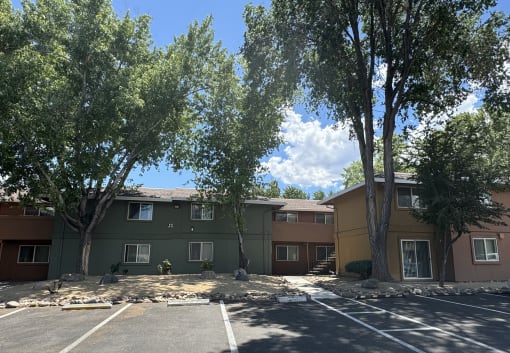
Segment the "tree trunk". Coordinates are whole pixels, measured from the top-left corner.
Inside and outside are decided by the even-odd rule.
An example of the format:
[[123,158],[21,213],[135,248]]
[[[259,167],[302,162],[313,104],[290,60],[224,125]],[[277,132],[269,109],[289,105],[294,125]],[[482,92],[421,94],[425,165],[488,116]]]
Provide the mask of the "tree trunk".
[[439,276],[439,285],[440,287],[444,287],[445,280],[446,274],[446,267],[448,259],[449,254],[453,245],[453,242],[459,238],[455,238],[455,240],[452,240],[451,232],[447,231],[443,231],[441,237],[443,245],[440,267]]
[[80,260],[78,268],[78,272],[84,275],[88,275],[89,267],[89,260],[91,247],[92,233],[88,228],[80,228],[80,245],[79,254],[80,252],[79,260]]
[[244,242],[242,232],[238,229],[237,234],[238,232],[238,239],[239,259],[239,268],[243,269],[247,271],[248,269],[249,260],[246,255],[244,249]]

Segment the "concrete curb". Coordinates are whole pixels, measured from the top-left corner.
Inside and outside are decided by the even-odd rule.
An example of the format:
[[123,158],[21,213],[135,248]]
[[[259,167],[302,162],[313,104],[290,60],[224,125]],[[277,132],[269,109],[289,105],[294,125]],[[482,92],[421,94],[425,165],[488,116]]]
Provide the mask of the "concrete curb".
[[307,302],[308,300],[308,296],[306,295],[301,295],[299,296],[283,296],[277,297],[277,302],[282,303],[290,303],[303,302]]
[[68,304],[62,307],[62,310],[84,310],[103,309],[111,309],[113,304],[109,303],[91,303],[89,304]]
[[171,306],[175,306],[194,305],[206,305],[210,304],[210,300],[208,299],[187,299],[185,300],[169,300],[167,303],[167,307]]

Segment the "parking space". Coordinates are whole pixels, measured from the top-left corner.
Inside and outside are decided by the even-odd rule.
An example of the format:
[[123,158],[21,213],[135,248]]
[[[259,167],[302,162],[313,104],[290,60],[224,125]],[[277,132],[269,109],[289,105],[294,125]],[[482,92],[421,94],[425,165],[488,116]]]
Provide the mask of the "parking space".
[[13,353],[34,351],[41,352],[213,352],[218,353],[283,352],[368,352],[510,352],[510,297],[491,295],[476,296],[387,298],[359,301],[342,298],[334,299],[317,299],[304,303],[234,303],[167,307],[166,303],[154,304],[123,304],[104,310],[63,311],[59,308],[4,309],[0,311],[0,351]]

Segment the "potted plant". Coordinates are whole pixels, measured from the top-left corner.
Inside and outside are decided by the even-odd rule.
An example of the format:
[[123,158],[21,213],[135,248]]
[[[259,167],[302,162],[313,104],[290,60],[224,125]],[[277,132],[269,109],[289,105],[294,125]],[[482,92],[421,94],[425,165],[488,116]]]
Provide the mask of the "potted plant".
[[171,273],[171,263],[168,259],[164,259],[161,264],[158,264],[157,267],[160,274],[164,274],[167,275]]
[[203,260],[200,266],[201,270],[202,270],[201,277],[203,279],[208,279],[215,278],[215,272],[213,271],[214,265],[214,263],[208,259],[204,259],[206,260]]

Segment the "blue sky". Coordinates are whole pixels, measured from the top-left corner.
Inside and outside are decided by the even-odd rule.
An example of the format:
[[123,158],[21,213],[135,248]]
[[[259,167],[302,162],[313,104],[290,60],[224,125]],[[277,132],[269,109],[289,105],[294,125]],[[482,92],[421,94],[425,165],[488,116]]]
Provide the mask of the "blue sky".
[[[340,172],[353,161],[359,159],[359,153],[356,142],[350,141],[347,129],[335,128],[332,121],[322,117],[317,117],[298,108],[289,111],[280,131],[286,143],[262,161],[271,171],[266,180],[276,179],[282,190],[288,185],[296,186],[311,194],[317,189],[337,191],[341,188]],[[246,4],[250,2],[255,5],[270,6],[270,0],[254,0],[250,1],[238,0],[113,0],[113,5],[119,16],[123,16],[128,10],[133,17],[148,13],[152,18],[151,31],[156,45],[162,47],[173,42],[174,37],[187,33],[188,26],[194,21],[201,21],[211,14],[216,38],[232,53],[237,53],[242,45],[245,27],[242,15]],[[190,181],[193,176],[188,172],[174,173],[163,166],[158,170],[153,168],[141,174],[140,170],[133,171],[130,176],[133,184],[142,184],[147,187],[167,188],[184,187],[194,187]],[[458,112],[473,111],[480,103],[478,97],[472,95],[457,109]],[[510,0],[499,0],[498,10],[510,15]],[[13,0],[14,5],[19,6],[19,1]]]

